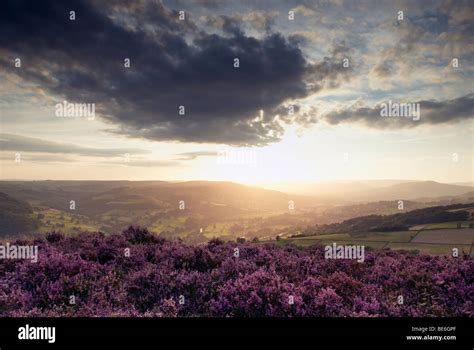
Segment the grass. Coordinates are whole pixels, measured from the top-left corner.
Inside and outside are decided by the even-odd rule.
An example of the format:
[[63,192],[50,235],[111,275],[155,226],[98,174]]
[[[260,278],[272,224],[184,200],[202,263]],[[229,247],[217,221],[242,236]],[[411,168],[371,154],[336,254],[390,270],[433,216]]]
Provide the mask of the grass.
[[[471,253],[471,244],[466,244],[468,241],[457,244],[452,244],[454,237],[447,237],[445,242],[440,242],[439,239],[435,240],[442,233],[438,230],[432,231],[423,231],[418,234],[424,235],[437,233],[436,237],[433,235],[433,242],[412,242],[412,239],[418,235],[416,231],[375,232],[347,233],[326,234],[314,236],[301,237],[262,242],[260,243],[274,243],[281,246],[282,245],[293,244],[300,247],[306,247],[314,245],[332,245],[334,242],[342,245],[363,245],[375,249],[379,249],[388,248],[398,250],[418,251],[426,254],[437,255],[452,255],[452,248],[458,248],[460,252]],[[453,230],[456,237],[461,234],[470,234],[470,230]],[[441,229],[443,225],[435,224]]]
[[326,234],[314,236],[301,237],[292,239],[297,240],[333,240],[338,241],[342,240],[351,241],[372,241],[395,242],[409,242],[416,234],[415,232],[407,231],[398,231],[394,232],[373,232],[351,233]]
[[436,229],[440,229],[457,228],[458,223],[460,223],[462,228],[469,228],[469,224],[474,222],[470,221],[457,221],[455,222],[447,222],[441,223],[429,224],[425,226],[424,230]]
[[323,239],[330,240],[344,240],[351,239],[351,235],[347,233],[339,233],[337,234],[328,234],[312,236],[307,236],[303,237],[291,238],[294,240],[305,240],[303,241],[310,240],[325,240]]
[[459,245],[441,244],[419,243],[399,243],[393,242],[395,243],[389,243],[387,247],[394,250],[417,250],[422,253],[433,255],[452,255],[452,249],[455,248],[459,249],[459,253],[463,252],[466,253],[470,253],[471,249],[471,245]]
[[[225,236],[229,234],[229,228],[234,224],[232,223],[213,223],[205,228],[203,232],[206,238],[211,238]],[[242,232],[241,236],[243,236],[245,232]]]
[[155,222],[149,229],[154,232],[159,232],[167,230],[174,230],[175,228],[179,228],[184,226],[185,222],[189,217],[187,216],[178,216],[180,217],[163,218]]
[[359,245],[367,247],[374,249],[380,249],[384,248],[387,244],[387,242],[371,241],[358,241],[354,240],[340,241],[328,240],[324,240],[319,243],[325,246],[328,245],[333,245],[331,244],[335,243],[339,245]]
[[421,231],[410,243],[421,243],[444,244],[471,244],[474,240],[474,229],[439,229],[435,230],[431,230]]
[[84,216],[61,211],[52,209],[46,209],[34,214],[41,214],[45,216],[40,219],[41,224],[38,230],[41,233],[45,233],[57,230],[67,234],[73,233],[81,231],[89,231],[93,232],[99,230],[100,224],[97,223]]
[[335,243],[342,245],[361,245],[375,249],[380,249],[384,248],[387,244],[387,242],[369,241],[364,240],[360,241],[352,240],[331,240],[309,239],[282,239],[278,241],[263,241],[259,243],[272,243],[281,246],[287,245],[291,244],[300,247],[308,247],[314,245],[321,245],[325,246],[327,245],[331,245]]

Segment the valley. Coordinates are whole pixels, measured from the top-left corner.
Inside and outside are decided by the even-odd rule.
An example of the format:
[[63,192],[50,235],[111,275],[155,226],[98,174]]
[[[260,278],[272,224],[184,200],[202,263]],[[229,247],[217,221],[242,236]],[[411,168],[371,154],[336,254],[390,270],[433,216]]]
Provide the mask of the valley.
[[[108,234],[119,232],[130,226],[145,227],[161,237],[174,240],[178,239],[190,244],[201,244],[215,238],[230,242],[237,239],[256,242],[269,242],[281,245],[292,244],[303,247],[336,241],[340,243],[364,243],[367,247],[375,249],[416,250],[433,254],[448,254],[454,246],[467,253],[471,252],[474,199],[468,192],[459,194],[467,188],[462,186],[438,184],[444,196],[424,200],[403,200],[403,211],[398,200],[367,202],[361,201],[366,195],[356,196],[346,183],[343,188],[353,197],[342,200],[326,199],[322,196],[295,194],[226,182],[191,181],[187,182],[141,181],[0,181],[1,204],[6,214],[16,212],[14,216],[4,217],[0,236],[4,239],[35,237],[54,231],[72,235],[82,232],[102,232]],[[397,183],[382,186],[378,191],[387,193],[394,189],[390,196],[401,199],[396,192],[401,186]],[[446,196],[447,190],[454,188],[453,194]],[[72,200],[75,208],[69,207]],[[422,188],[428,185],[421,183]]]

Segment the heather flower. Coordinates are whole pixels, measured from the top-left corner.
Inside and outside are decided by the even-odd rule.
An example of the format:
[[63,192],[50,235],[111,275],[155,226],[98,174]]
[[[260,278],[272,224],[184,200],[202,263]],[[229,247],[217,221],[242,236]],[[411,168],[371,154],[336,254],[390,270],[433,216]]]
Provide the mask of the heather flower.
[[[247,243],[224,242],[216,239],[203,246],[188,246],[179,241],[165,240],[142,228],[130,227],[121,235],[106,235],[102,233],[83,233],[66,237],[56,231],[33,241],[39,248],[39,260],[36,264],[23,260],[0,260],[0,316],[5,317],[119,317],[190,317],[199,316],[232,317],[419,317],[474,316],[474,266],[472,257],[464,255],[457,258],[392,251],[369,251],[363,264],[348,260],[325,259],[323,248],[316,246],[304,249]],[[26,245],[32,243],[24,240],[14,243]],[[239,251],[238,257],[233,254],[237,247]],[[398,302],[401,295],[404,303]]]

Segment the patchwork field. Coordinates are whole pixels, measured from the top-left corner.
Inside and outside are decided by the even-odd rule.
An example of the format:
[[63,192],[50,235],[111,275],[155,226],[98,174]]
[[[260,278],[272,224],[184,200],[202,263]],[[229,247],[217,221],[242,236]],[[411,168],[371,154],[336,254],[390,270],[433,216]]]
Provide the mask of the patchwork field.
[[466,244],[470,245],[474,240],[474,229],[440,229],[438,230],[425,230],[420,232],[412,239],[411,243],[427,243],[450,244]]
[[[474,241],[474,229],[464,228],[462,229],[428,229],[416,231],[372,232],[350,233],[325,234],[321,235],[282,239],[275,241],[261,242],[266,243],[272,242],[281,245],[285,245],[290,244],[302,247],[306,247],[314,245],[330,245],[334,242],[343,245],[362,245],[375,249],[385,249],[417,251],[427,254],[436,255],[451,255],[454,247],[458,249],[460,253],[471,253],[471,247]],[[419,225],[423,227],[429,227],[433,225]]]

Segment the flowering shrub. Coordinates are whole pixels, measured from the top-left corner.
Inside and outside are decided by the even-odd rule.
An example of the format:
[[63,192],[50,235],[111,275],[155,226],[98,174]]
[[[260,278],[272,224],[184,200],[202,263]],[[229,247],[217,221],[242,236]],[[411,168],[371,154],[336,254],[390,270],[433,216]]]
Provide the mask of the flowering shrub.
[[[55,232],[33,242],[40,247],[38,263],[22,260],[0,260],[0,316],[91,316],[173,317],[188,316],[232,317],[308,317],[453,316],[474,316],[474,267],[472,258],[467,255],[456,257],[417,255],[392,251],[369,251],[364,262],[325,259],[323,248],[315,247],[304,249],[247,243],[226,243],[214,239],[205,246],[189,246],[157,237],[146,230],[131,227],[121,235],[108,236],[98,233],[84,233],[69,238]],[[239,248],[238,258],[234,254],[234,248]]]

